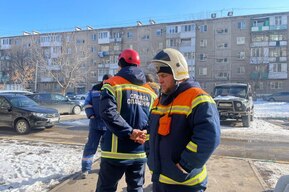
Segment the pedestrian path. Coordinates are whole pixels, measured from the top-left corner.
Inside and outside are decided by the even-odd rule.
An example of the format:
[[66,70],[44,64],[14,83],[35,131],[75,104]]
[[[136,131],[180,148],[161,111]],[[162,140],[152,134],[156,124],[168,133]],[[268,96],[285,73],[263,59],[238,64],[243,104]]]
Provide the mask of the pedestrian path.
[[[214,156],[208,161],[207,166],[208,173],[209,175],[208,188],[205,192],[262,192],[266,191],[266,186],[262,179],[259,175],[254,166],[249,159],[236,158],[219,156]],[[99,168],[99,161],[96,161],[93,166],[93,171],[86,179],[82,179],[78,177],[79,173],[75,174],[69,179],[54,188],[49,192],[93,192],[95,191]],[[148,192],[152,191],[152,185],[150,181],[150,173],[147,168],[145,179],[144,192]],[[117,192],[126,192],[126,185],[123,177],[120,182],[118,187]]]

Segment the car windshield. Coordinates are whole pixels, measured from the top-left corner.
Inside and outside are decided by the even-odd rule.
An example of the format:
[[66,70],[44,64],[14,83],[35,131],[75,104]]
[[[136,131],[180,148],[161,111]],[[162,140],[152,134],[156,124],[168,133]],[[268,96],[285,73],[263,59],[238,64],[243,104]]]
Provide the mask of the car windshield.
[[15,107],[29,107],[38,106],[38,104],[34,101],[27,97],[14,97],[10,99],[11,104]]
[[240,86],[227,87],[223,86],[218,86],[220,87],[216,87],[214,91],[214,97],[221,96],[232,96],[245,98],[247,93],[246,91],[246,87]]

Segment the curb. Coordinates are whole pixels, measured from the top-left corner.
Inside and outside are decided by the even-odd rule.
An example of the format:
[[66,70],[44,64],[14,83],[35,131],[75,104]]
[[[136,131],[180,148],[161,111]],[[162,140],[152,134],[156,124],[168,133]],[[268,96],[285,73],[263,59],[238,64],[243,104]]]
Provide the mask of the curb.
[[[77,178],[81,175],[81,171],[74,173],[66,178],[61,182],[60,183],[55,185],[55,187],[54,187],[50,190],[49,191],[49,192],[53,192],[58,191],[58,189],[62,187],[68,183],[68,182]],[[92,165],[93,168],[93,165],[99,161],[100,157],[101,156],[96,156],[96,157]]]
[[254,160],[248,160],[248,162],[254,173],[258,179],[261,185],[265,191],[271,190],[270,189],[270,188],[264,180],[263,178],[256,167],[254,166],[253,161]]

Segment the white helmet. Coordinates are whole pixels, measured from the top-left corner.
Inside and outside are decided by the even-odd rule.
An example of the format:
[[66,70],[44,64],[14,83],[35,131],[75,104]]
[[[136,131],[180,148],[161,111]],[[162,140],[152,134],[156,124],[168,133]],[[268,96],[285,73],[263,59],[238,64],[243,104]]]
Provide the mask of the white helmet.
[[152,62],[156,67],[157,71],[159,71],[160,67],[168,65],[171,69],[175,80],[181,80],[189,78],[189,74],[188,67],[186,60],[182,54],[178,50],[170,48],[166,48],[161,51],[153,58]]

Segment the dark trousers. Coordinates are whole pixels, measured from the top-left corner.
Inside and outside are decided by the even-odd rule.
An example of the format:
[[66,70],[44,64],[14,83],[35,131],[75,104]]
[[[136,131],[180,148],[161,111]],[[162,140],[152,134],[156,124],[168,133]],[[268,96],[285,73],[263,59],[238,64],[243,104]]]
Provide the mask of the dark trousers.
[[[206,187],[199,187],[201,186],[195,187],[193,187],[181,185],[173,185],[165,184],[158,182],[154,182],[153,185],[153,192],[204,192]],[[201,189],[203,188],[204,188],[205,189]]]
[[143,192],[143,188],[145,172],[145,163],[141,162],[136,162],[129,165],[120,164],[114,161],[109,159],[101,158],[100,168],[98,181],[97,183],[96,192],[114,192],[117,190],[117,186],[119,181],[123,175],[124,174],[125,174],[125,178],[127,185],[127,191],[130,192]]
[[99,130],[92,128],[90,128],[88,136],[88,140],[86,144],[85,145],[82,158],[82,172],[89,171],[90,171],[92,166],[93,160],[93,158],[96,153],[101,137],[104,135],[106,131],[104,130]]

